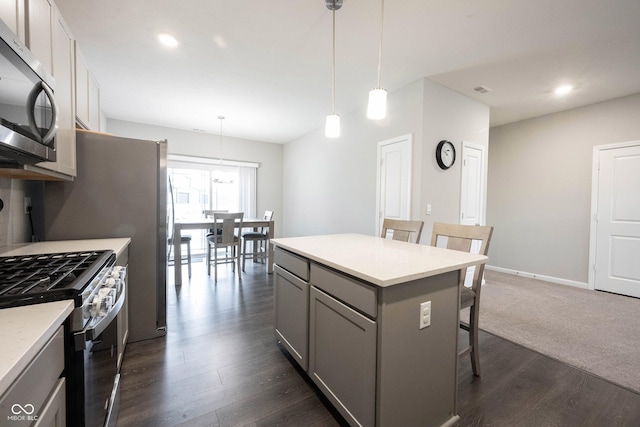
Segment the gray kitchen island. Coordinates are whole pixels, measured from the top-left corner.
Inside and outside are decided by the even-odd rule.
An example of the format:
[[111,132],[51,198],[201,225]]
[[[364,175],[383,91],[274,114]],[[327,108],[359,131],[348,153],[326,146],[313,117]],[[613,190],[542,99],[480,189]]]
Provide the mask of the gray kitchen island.
[[355,234],[328,235],[272,239],[275,248],[275,332],[281,344],[349,423],[355,426],[435,426],[452,425],[459,419],[456,412],[457,338],[458,334],[460,270],[470,266],[486,263],[485,256]]

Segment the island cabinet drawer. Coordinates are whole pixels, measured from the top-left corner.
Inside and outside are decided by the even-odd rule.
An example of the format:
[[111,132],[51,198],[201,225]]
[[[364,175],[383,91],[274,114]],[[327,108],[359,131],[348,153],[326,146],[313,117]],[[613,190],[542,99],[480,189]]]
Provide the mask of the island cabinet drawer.
[[310,272],[310,283],[313,285],[372,318],[377,318],[377,295],[375,287],[324,267],[315,263],[311,263]]
[[305,281],[309,281],[309,261],[305,258],[278,247],[275,248],[275,264],[295,275]]
[[[14,382],[0,399],[0,420],[36,421],[38,416],[44,414],[44,410],[52,391],[56,386],[64,369],[64,342],[63,327],[60,327],[54,335]],[[25,422],[24,425],[32,425]],[[20,421],[15,424],[20,425]]]

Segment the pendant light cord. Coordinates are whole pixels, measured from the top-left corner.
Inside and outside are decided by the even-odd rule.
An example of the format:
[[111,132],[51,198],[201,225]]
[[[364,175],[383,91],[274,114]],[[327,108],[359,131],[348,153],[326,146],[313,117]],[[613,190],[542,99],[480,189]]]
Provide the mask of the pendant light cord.
[[332,114],[335,114],[335,56],[335,50],[336,52],[335,45],[336,36],[335,27],[335,0],[334,1],[334,7],[332,11],[332,25],[333,29],[332,36]]
[[220,115],[219,114],[218,118],[220,122],[219,141],[219,161],[221,165],[223,161],[222,154],[222,123],[225,118],[224,116]]
[[381,61],[382,52],[383,36],[384,9],[384,0],[381,0],[380,30],[379,49],[378,67],[377,74],[377,84],[376,88],[380,88]]

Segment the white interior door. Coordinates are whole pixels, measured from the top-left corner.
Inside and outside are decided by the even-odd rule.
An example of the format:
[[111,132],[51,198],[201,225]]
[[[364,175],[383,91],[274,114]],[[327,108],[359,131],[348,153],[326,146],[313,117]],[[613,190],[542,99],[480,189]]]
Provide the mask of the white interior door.
[[[467,225],[484,225],[484,215],[485,149],[483,146],[463,141],[462,146],[461,191],[460,216],[460,224]],[[465,282],[465,286],[471,287],[475,270],[475,267],[468,267],[466,273]],[[470,250],[473,253],[479,253],[481,246],[481,242],[473,241]]]
[[412,152],[412,139],[410,134],[378,143],[378,167],[377,218],[375,235],[379,235],[384,218],[403,219],[410,219],[411,197],[411,174]]
[[597,289],[636,297],[640,297],[640,142],[635,145],[599,150],[599,167],[597,173],[597,202],[596,221],[595,276],[594,287]]
[[483,212],[484,200],[484,168],[485,150],[483,146],[463,141],[462,155],[461,190],[460,219],[460,224],[471,225],[484,225],[484,216]]

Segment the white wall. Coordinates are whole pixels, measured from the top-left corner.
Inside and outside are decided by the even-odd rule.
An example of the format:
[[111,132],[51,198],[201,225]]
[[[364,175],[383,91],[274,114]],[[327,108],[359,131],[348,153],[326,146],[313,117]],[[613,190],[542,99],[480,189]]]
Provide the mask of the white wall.
[[[422,242],[429,242],[431,230],[430,221],[434,217],[442,221],[457,222],[460,196],[460,162],[446,172],[440,172],[435,161],[435,147],[441,139],[450,139],[460,151],[462,139],[488,146],[489,107],[425,79],[421,79],[388,95],[388,117],[379,123],[367,120],[364,108],[341,117],[341,137],[335,140],[325,138],[323,128],[285,145],[284,156],[284,235],[291,236],[347,232],[353,232],[373,235],[379,232],[375,227],[376,204],[377,142],[407,134],[413,134],[414,148],[412,206],[412,218],[426,221]],[[433,216],[426,217],[426,202],[432,203],[435,209]]]
[[282,188],[283,176],[282,171],[283,145],[222,136],[222,153],[219,152],[219,136],[215,135],[111,119],[107,119],[107,132],[119,136],[134,138],[158,140],[167,139],[168,143],[168,153],[173,154],[217,158],[222,157],[228,160],[245,161],[259,163],[257,174],[257,211],[259,215],[266,210],[273,210],[276,224],[275,231],[276,236],[281,235],[282,209]]
[[591,200],[592,156],[593,146],[640,139],[640,94],[626,97],[490,129],[490,151],[488,182],[488,223],[495,227],[490,250],[490,264],[499,268],[540,275],[585,285],[588,280],[588,264]]
[[[427,81],[424,90],[424,149],[422,153],[422,177],[421,182],[422,196],[420,206],[420,212],[425,222],[423,242],[429,244],[433,222],[460,223],[462,156],[462,141],[471,142],[487,148],[486,156],[491,157],[488,151],[489,139],[489,125],[490,111],[489,107],[440,85]],[[452,167],[445,171],[437,166],[435,155],[436,145],[442,140],[449,140],[454,144],[456,151],[456,161]],[[426,216],[427,204],[432,204],[432,215]]]
[[[285,145],[284,154],[284,236],[292,236],[349,232],[374,234],[375,224],[377,142],[401,135],[421,132],[421,100],[422,80],[388,95],[388,117],[378,122],[367,120],[365,111],[361,110],[341,116],[341,137],[336,139],[329,139],[324,136],[324,129],[320,128],[309,134]],[[366,102],[366,93],[362,97]]]

